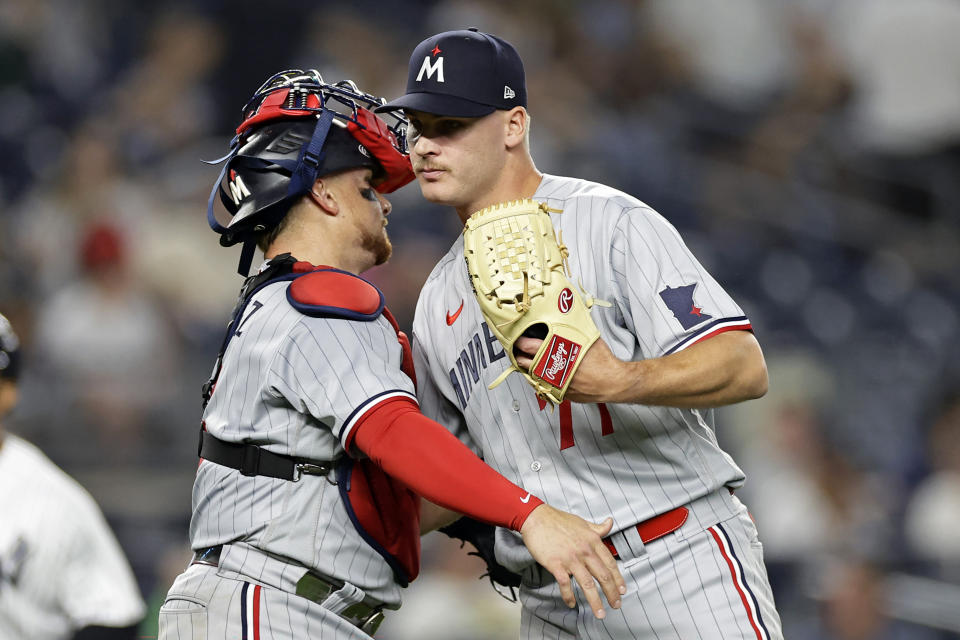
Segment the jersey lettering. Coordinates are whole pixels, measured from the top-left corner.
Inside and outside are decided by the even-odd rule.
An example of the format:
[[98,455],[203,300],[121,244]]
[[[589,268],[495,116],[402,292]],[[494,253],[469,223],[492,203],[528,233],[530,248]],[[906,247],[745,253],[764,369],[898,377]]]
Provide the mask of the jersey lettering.
[[455,369],[451,369],[449,372],[449,377],[459,402],[461,408],[465,408],[467,403],[465,395],[458,378]]
[[488,357],[491,364],[496,361],[506,356],[501,344],[497,338],[491,333],[487,323],[483,321],[482,328],[487,348]]
[[599,411],[601,419],[601,435],[605,436],[614,433],[611,416],[605,403],[598,403],[597,407]]
[[[560,451],[575,446],[575,442],[573,433],[572,414],[571,408],[569,400],[564,400],[559,406],[560,440]],[[611,415],[605,403],[598,403],[597,406],[600,415],[601,429],[601,435],[606,436],[614,433]],[[541,411],[545,408],[547,401],[539,398],[537,398]]]
[[486,322],[481,325],[483,335],[482,339],[479,332],[475,333],[467,342],[464,349],[462,349],[454,367],[449,370],[449,377],[456,393],[461,409],[465,408],[472,392],[473,386],[479,381],[481,372],[488,367],[488,363],[492,363],[506,356],[505,352],[496,337],[492,335]]
[[559,406],[560,438],[560,449],[563,450],[575,446],[573,431],[572,420],[572,412],[569,400],[564,400]]
[[[475,384],[479,379],[479,375],[481,370],[479,361],[480,357],[475,351],[474,346],[474,342],[471,341],[468,345],[467,349],[461,351],[460,356],[460,360],[463,364],[464,373],[469,372]],[[465,377],[465,382],[467,381]]]
[[263,307],[262,303],[258,301],[253,301],[252,303],[253,309],[244,318],[238,326],[234,333],[235,336],[240,336],[242,333],[241,328],[249,319],[258,310]]
[[479,334],[478,333],[473,335],[472,345],[475,351],[477,357],[480,361],[481,365],[485,368],[487,367],[486,358],[485,360],[484,352]]
[[[462,358],[458,358],[457,363],[457,369],[459,372],[460,379],[463,381],[463,389],[465,397],[465,400],[469,400],[471,393],[472,385],[470,385],[468,380],[464,372],[464,367]],[[466,403],[463,405],[466,406]]]

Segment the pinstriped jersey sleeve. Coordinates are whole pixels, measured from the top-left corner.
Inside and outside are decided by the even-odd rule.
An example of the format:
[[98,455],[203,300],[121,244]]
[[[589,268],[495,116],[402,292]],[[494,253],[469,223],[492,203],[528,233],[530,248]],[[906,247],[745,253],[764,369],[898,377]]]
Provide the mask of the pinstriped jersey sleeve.
[[401,371],[402,348],[393,329],[383,317],[369,323],[342,319],[303,317],[290,331],[272,362],[269,373],[271,387],[298,411],[312,416],[327,426],[345,447],[352,429],[367,412],[384,400],[400,397],[416,400],[412,380]]
[[611,248],[611,262],[620,304],[627,322],[632,324],[646,357],[656,357],[673,353],[723,331],[750,329],[750,323],[743,311],[692,254],[674,227],[664,218],[649,208],[625,209],[618,221]]

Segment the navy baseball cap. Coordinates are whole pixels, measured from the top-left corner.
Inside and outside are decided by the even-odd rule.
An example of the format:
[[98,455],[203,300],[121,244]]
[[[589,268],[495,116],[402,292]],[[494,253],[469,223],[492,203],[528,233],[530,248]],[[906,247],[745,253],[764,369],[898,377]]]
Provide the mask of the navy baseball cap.
[[509,109],[527,104],[525,77],[522,60],[513,46],[501,38],[472,29],[448,31],[427,38],[416,47],[410,59],[406,94],[375,109],[379,112],[403,109],[411,109],[444,116],[463,117],[480,117],[499,109]]
[[19,374],[20,356],[20,343],[18,338],[7,318],[0,314],[0,379],[16,380]]

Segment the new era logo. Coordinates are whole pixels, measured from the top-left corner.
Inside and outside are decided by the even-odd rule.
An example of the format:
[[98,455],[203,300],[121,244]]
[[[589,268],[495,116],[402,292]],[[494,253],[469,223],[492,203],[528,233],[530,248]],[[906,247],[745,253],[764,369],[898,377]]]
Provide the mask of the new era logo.
[[504,87],[504,93],[503,95],[504,99],[510,99],[515,98],[516,94],[513,89],[506,85]]

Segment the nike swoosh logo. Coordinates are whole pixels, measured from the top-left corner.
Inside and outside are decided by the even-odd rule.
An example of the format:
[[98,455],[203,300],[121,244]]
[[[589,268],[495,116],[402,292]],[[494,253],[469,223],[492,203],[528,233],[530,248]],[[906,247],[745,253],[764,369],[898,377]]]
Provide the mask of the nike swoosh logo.
[[462,299],[459,308],[452,314],[448,311],[446,314],[446,322],[448,326],[452,326],[452,324],[456,321],[463,309],[464,303]]
[[528,503],[531,497],[531,495],[528,491],[528,493],[525,497],[520,499],[521,502],[525,504]]

